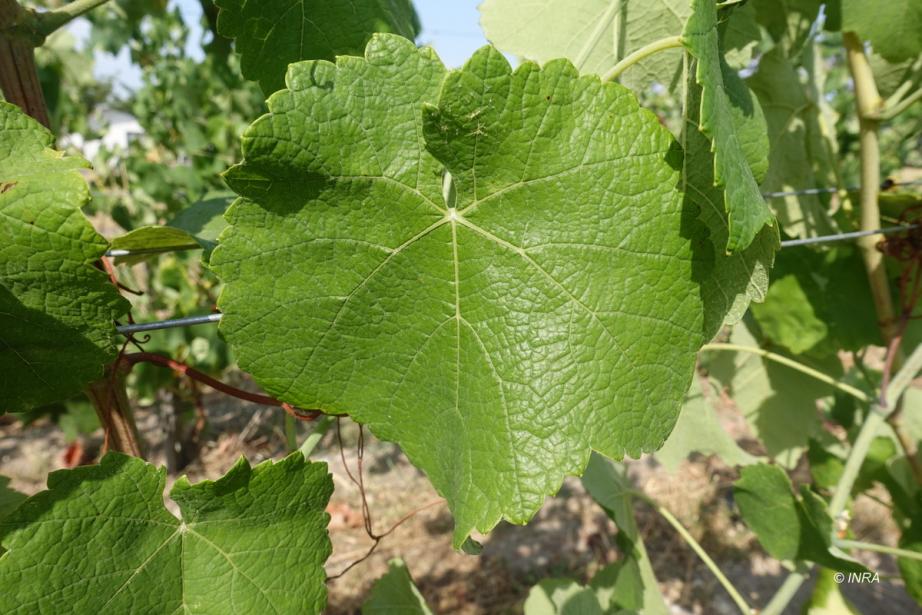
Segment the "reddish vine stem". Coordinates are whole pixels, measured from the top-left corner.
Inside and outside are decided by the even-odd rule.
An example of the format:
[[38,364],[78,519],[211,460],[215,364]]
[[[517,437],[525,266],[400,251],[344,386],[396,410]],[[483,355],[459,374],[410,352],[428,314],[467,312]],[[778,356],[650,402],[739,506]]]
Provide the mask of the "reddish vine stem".
[[407,513],[399,519],[388,529],[380,534],[374,532],[363,476],[364,444],[364,431],[363,426],[359,424],[359,433],[357,447],[357,473],[353,474],[345,457],[345,449],[342,438],[341,429],[341,421],[337,419],[337,440],[344,469],[348,477],[359,490],[365,532],[373,542],[369,549],[359,558],[353,561],[337,574],[327,577],[328,582],[340,578],[353,568],[373,555],[382,540],[391,534],[401,525],[420,512],[434,506],[444,502],[441,498],[432,501]]
[[140,363],[146,362],[173,370],[177,374],[187,377],[194,381],[200,382],[222,393],[241,399],[266,406],[279,407],[298,420],[311,421],[324,413],[318,410],[303,411],[269,396],[244,390],[222,382],[186,364],[166,356],[150,352],[138,352],[123,355],[120,360],[130,366]]

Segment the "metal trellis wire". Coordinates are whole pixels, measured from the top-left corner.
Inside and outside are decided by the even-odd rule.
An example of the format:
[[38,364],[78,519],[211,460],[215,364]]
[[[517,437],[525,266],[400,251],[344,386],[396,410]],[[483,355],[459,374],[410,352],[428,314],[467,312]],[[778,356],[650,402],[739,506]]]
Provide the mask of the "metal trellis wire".
[[[213,313],[207,315],[163,320],[144,323],[136,323],[116,326],[117,332],[124,335],[150,331],[205,324],[218,323],[222,317],[222,313]],[[781,248],[845,241],[877,234],[888,234],[916,229],[922,224],[892,226],[869,231],[860,231],[843,233],[800,239],[786,240],[781,242]],[[778,198],[790,196],[835,193],[841,190],[837,188],[812,188],[795,191],[786,191],[762,193],[765,198]],[[922,179],[902,182],[887,179],[881,185],[881,190],[887,190],[895,186],[922,185]],[[111,250],[105,256],[125,256],[143,251]],[[859,187],[845,188],[846,191],[857,191]],[[162,249],[157,251],[167,251]]]

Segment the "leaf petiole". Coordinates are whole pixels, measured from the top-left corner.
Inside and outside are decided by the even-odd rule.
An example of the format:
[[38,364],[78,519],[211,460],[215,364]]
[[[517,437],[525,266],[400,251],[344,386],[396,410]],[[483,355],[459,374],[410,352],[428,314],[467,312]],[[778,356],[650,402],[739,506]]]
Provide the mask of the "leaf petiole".
[[684,43],[683,37],[678,35],[661,39],[653,42],[633,52],[618,62],[607,72],[602,77],[603,82],[610,81],[615,79],[631,66],[656,53],[673,48],[681,47]]

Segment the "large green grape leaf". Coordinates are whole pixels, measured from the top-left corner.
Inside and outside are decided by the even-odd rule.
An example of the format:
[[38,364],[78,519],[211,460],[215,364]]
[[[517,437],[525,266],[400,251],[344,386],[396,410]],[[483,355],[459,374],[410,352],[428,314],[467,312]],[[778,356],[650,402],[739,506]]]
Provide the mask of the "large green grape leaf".
[[763,228],[774,224],[774,219],[760,192],[758,180],[766,171],[768,146],[764,117],[756,99],[742,81],[721,57],[717,27],[717,10],[713,0],[692,0],[693,14],[687,21],[683,34],[684,45],[696,60],[694,82],[701,86],[700,111],[699,122],[701,131],[712,140],[711,149],[714,155],[714,183],[724,188],[725,209],[728,215],[729,233],[726,250],[730,252],[744,249],[749,246]]
[[[804,188],[833,186],[836,179],[821,172],[832,164],[830,147],[823,132],[820,103],[809,98],[795,67],[784,55],[780,46],[760,58],[758,71],[747,82],[757,95],[766,118],[771,149],[768,172],[760,188],[766,192],[797,191]],[[804,237],[832,234],[838,231],[828,211],[827,197],[814,194],[805,194],[773,199],[772,204],[781,226],[789,236]]]
[[[706,329],[708,338],[712,337],[725,325],[733,325],[743,317],[752,302],[763,302],[769,286],[769,275],[779,243],[776,228],[764,227],[746,249],[728,253],[724,250],[729,238],[728,218],[723,204],[725,199],[724,189],[714,183],[714,157],[709,139],[699,130],[701,87],[691,83],[687,91],[684,128],[682,132],[684,158],[682,183],[686,200],[699,209],[699,218],[708,228],[713,249],[713,269],[706,275],[702,275],[702,293],[706,303]],[[754,154],[754,159],[762,159]]]
[[692,453],[715,454],[728,465],[748,465],[759,462],[759,458],[752,455],[741,449],[734,439],[725,431],[721,424],[716,412],[704,394],[700,381],[696,379],[690,389],[675,427],[664,445],[655,455],[656,460],[670,472],[674,473],[685,459]]
[[108,248],[104,239],[96,233],[80,209],[90,198],[88,187],[79,170],[88,166],[87,161],[52,150],[53,137],[44,127],[12,105],[0,101],[0,371],[5,379],[0,390],[0,411],[21,411],[77,394],[84,385],[103,375],[103,366],[115,357],[114,320],[128,308],[104,273],[92,266]]
[[275,613],[321,613],[326,601],[324,562],[332,551],[326,529],[329,517],[324,510],[334,486],[324,463],[307,463],[299,452],[279,462],[266,462],[253,468],[242,458],[222,479],[192,484],[182,477],[170,491],[182,514],[178,520],[162,505],[166,473],[138,459],[111,452],[98,465],[54,472],[48,477],[48,490],[33,496],[0,523],[0,544],[8,550],[0,559],[0,611],[7,613],[202,613],[227,614]]
[[887,2],[869,2],[865,0],[836,0],[836,4],[841,4],[841,26],[843,31],[854,31],[863,39],[869,40],[875,52],[890,62],[897,63],[919,56],[922,51],[922,0],[891,0]]
[[[679,34],[691,12],[688,0],[572,0],[566,3],[555,0],[534,0],[525,6],[517,0],[485,0],[480,6],[481,24],[488,39],[503,51],[541,62],[562,57],[570,59],[583,74],[604,74],[626,55],[654,41]],[[621,76],[622,83],[636,90],[643,90],[654,82],[670,87],[681,83],[681,51],[670,50],[655,54],[634,65]]]
[[423,597],[414,583],[405,563],[399,559],[393,559],[388,564],[388,572],[375,582],[368,597],[362,606],[362,615],[433,615]]
[[832,529],[833,523],[826,510],[826,504],[820,497],[805,487],[801,488],[800,498],[795,496],[791,482],[784,470],[777,466],[765,464],[746,466],[741,471],[741,477],[734,485],[734,498],[746,523],[753,531],[766,551],[775,558],[783,560],[807,560],[842,572],[866,570],[861,564],[847,557],[832,545]]
[[[210,263],[226,284],[219,303],[224,315],[221,328],[243,366],[268,392],[298,407],[348,413],[382,438],[397,442],[447,499],[456,518],[456,545],[474,528],[488,532],[502,517],[524,524],[568,474],[582,473],[591,447],[613,457],[657,449],[669,434],[693,371],[695,352],[703,342],[704,308],[696,276],[712,268],[692,248],[708,242],[707,232],[681,204],[679,165],[671,136],[623,87],[583,77],[564,59],[542,68],[527,62],[514,72],[498,51],[484,47],[464,68],[447,76],[433,53],[392,35],[377,35],[362,58],[340,57],[335,65],[319,62],[292,65],[286,90],[269,99],[270,112],[243,135],[244,162],[227,173],[228,182],[242,197],[228,210],[229,225]],[[421,117],[421,101],[439,102]]]
[[374,32],[392,32],[414,40],[420,28],[411,0],[351,0],[347,2],[332,2],[317,0],[214,0],[219,9],[218,30],[223,36],[234,39],[237,51],[241,57],[241,73],[248,79],[258,82],[263,91],[268,94],[284,87],[284,79],[288,65],[301,60],[316,59],[332,60],[338,55],[361,53],[370,37]]

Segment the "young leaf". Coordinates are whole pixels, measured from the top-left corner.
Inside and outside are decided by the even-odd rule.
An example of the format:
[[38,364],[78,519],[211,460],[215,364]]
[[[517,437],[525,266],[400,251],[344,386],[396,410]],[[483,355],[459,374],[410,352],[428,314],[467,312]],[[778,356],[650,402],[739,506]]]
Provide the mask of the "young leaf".
[[683,189],[687,201],[699,210],[699,218],[709,230],[713,255],[713,268],[705,274],[700,275],[703,296],[706,306],[706,337],[711,338],[718,333],[723,326],[736,324],[747,311],[751,302],[763,302],[769,286],[769,275],[778,245],[778,234],[776,228],[764,227],[746,249],[727,254],[725,248],[729,239],[728,217],[723,204],[726,198],[722,187],[716,186],[714,180],[714,157],[709,139],[699,130],[701,87],[690,83],[685,106],[686,116],[682,133],[684,158],[683,169]]
[[730,252],[746,249],[765,225],[774,225],[774,219],[759,190],[758,179],[766,172],[768,147],[764,117],[757,101],[739,77],[724,62],[719,48],[716,4],[711,0],[692,0],[693,14],[687,21],[683,34],[685,47],[696,60],[694,81],[702,88],[700,108],[700,130],[711,139],[714,158],[714,183],[724,188],[726,211],[728,215],[729,233],[726,250]]
[[217,238],[227,225],[224,214],[232,200],[231,197],[222,196],[210,198],[193,203],[181,211],[167,223],[168,226],[183,230],[193,237],[203,249],[203,261],[208,262],[210,255],[217,243]]
[[630,493],[632,487],[622,468],[593,453],[582,479],[583,485],[596,502],[603,508],[618,528],[616,543],[624,558],[620,566],[603,568],[593,579],[591,584],[605,612],[618,612],[618,608],[650,615],[664,615],[669,612],[661,593],[633,513],[633,499]]
[[116,262],[131,264],[142,262],[159,254],[170,252],[200,248],[199,243],[190,235],[182,229],[166,226],[144,226],[114,238],[110,241],[110,248],[114,250],[126,250],[132,254],[116,256]]
[[248,79],[258,82],[264,93],[269,94],[284,87],[284,79],[288,65],[301,60],[318,59],[332,60],[339,55],[361,53],[370,37],[374,32],[392,32],[413,40],[420,28],[417,16],[410,0],[352,0],[348,2],[331,2],[316,0],[216,0],[215,4],[219,7],[218,30],[223,36],[234,39],[237,52],[241,57],[241,73]]
[[842,31],[855,31],[861,38],[869,41],[876,52],[889,62],[897,63],[919,56],[922,51],[922,3],[918,0],[891,0],[887,2],[869,2],[865,0],[838,0],[834,3],[841,3]]
[[[687,18],[691,13],[688,0],[572,0],[568,2],[545,0],[530,3],[526,12],[517,0],[485,0],[480,6],[481,24],[488,39],[503,51],[540,62],[562,57],[571,60],[582,74],[604,74],[629,53],[657,40],[679,34]],[[667,50],[651,56],[633,66],[621,76],[621,83],[639,92],[656,82],[670,89],[681,82],[681,51]]]
[[723,428],[716,413],[711,404],[702,392],[700,381],[696,377],[689,391],[675,427],[664,445],[655,455],[656,460],[664,466],[669,472],[674,473],[682,462],[692,453],[715,454],[728,465],[747,465],[758,463],[759,459],[744,451]]
[[[244,136],[244,162],[227,173],[228,182],[242,196],[227,213],[231,224],[210,262],[224,282],[221,328],[244,367],[272,394],[296,406],[348,413],[384,439],[398,442],[447,499],[456,517],[456,546],[475,528],[488,532],[502,517],[524,524],[568,474],[581,473],[591,448],[614,457],[658,448],[672,427],[701,343],[704,311],[695,274],[710,265],[697,259],[693,245],[707,242],[707,232],[683,211],[672,137],[623,87],[578,75],[569,62],[525,63],[514,72],[498,51],[484,47],[463,69],[447,76],[434,54],[395,36],[377,35],[362,58],[340,57],[335,65],[319,62],[291,65],[287,89],[269,99],[270,114],[257,121]],[[420,101],[439,101],[420,118]],[[657,382],[658,395],[649,396],[649,382]]]
[[87,161],[52,150],[53,137],[45,128],[11,104],[0,102],[0,373],[4,373],[4,385],[0,390],[0,412],[25,410],[79,393],[84,385],[102,376],[104,365],[115,357],[114,320],[127,310],[128,303],[121,298],[104,273],[93,265],[107,249],[106,241],[95,232],[80,209],[90,198],[88,187],[79,170],[88,166]]
[[166,473],[134,457],[109,452],[98,465],[54,472],[48,478],[48,490],[33,496],[0,523],[0,544],[8,550],[0,559],[0,612],[84,613],[216,613],[241,614],[275,612],[321,613],[326,599],[324,563],[331,550],[326,528],[329,517],[324,511],[333,487],[325,464],[307,463],[299,452],[279,462],[266,462],[252,468],[242,458],[222,479],[191,485],[184,477],[175,483],[170,496],[180,506],[181,520],[174,517],[162,506]]
[[816,584],[810,599],[804,610],[806,615],[860,615],[860,613],[842,593],[839,588],[840,583],[835,582],[835,572],[827,568],[819,568]]
[[387,573],[376,581],[368,597],[362,606],[362,615],[432,615],[431,611],[414,583],[405,563],[399,559],[393,559],[388,563],[389,569]]
[[746,466],[741,471],[741,478],[734,484],[734,498],[746,523],[753,531],[766,551],[776,559],[811,561],[838,571],[865,571],[864,567],[857,562],[834,553],[831,544],[832,520],[826,512],[826,506],[822,499],[807,488],[801,490],[801,499],[795,498],[790,480],[784,470],[777,466],[765,464]]

